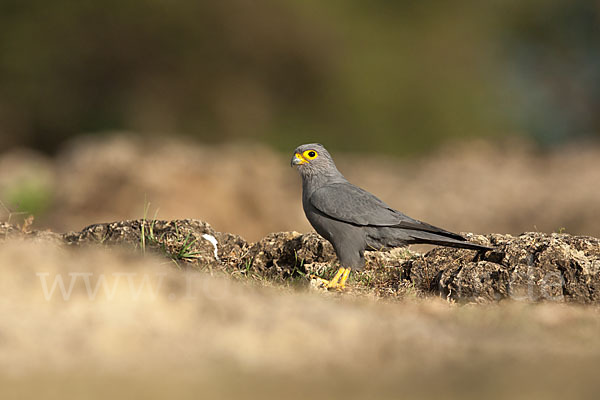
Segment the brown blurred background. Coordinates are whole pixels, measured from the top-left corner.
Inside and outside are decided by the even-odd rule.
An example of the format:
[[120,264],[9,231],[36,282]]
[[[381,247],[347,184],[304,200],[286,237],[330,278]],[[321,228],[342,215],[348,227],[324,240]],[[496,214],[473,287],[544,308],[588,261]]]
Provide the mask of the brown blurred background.
[[0,5],[0,206],[0,219],[14,221],[34,213],[37,227],[71,231],[96,222],[126,218],[201,218],[220,230],[238,233],[253,241],[274,230],[310,230],[301,212],[299,179],[288,165],[291,150],[300,143],[318,140],[330,149],[346,176],[410,215],[456,231],[511,232],[538,230],[600,235],[600,149],[597,142],[600,132],[600,3],[590,0],[454,2],[341,2],[246,0],[219,2],[119,0],[75,2],[60,0],[54,2],[5,0]]

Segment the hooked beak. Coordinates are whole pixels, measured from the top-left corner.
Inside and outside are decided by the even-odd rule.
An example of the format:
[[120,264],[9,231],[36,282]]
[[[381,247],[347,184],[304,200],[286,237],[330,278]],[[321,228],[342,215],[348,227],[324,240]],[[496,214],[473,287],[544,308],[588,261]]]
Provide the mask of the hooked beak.
[[302,155],[298,153],[296,153],[292,158],[291,163],[291,167],[295,166],[308,163],[309,162],[305,159],[304,159]]

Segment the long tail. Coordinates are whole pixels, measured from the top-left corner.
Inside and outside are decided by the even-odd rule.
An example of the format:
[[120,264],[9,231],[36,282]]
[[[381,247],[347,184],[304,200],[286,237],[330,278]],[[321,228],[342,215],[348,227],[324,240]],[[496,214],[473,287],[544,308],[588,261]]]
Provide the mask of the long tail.
[[431,234],[427,234],[432,236],[428,238],[424,237],[413,237],[412,244],[429,244],[450,247],[467,249],[481,251],[486,251],[493,250],[493,248],[466,241],[466,239],[460,240],[448,238],[441,236]]
[[480,251],[489,251],[493,248],[466,241],[468,240],[460,235],[412,218],[404,216],[405,219],[393,227],[399,228],[398,233],[399,238],[405,243],[412,244],[430,244],[451,247],[468,249]]
[[410,219],[403,222],[397,226],[405,234],[410,238],[407,242],[415,244],[430,244],[451,247],[468,249],[480,251],[487,251],[492,250],[492,248],[467,241],[468,240],[460,235],[440,228],[417,220]]

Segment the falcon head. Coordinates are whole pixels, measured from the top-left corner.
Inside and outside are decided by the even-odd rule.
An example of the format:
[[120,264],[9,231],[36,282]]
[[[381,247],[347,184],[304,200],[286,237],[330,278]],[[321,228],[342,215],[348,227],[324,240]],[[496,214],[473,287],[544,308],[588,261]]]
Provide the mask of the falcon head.
[[328,152],[321,144],[314,143],[312,144],[306,144],[298,146],[294,151],[294,154],[291,160],[291,166],[297,168],[301,176],[307,176],[319,174],[323,174],[327,175],[333,173],[339,173],[334,163],[332,158]]

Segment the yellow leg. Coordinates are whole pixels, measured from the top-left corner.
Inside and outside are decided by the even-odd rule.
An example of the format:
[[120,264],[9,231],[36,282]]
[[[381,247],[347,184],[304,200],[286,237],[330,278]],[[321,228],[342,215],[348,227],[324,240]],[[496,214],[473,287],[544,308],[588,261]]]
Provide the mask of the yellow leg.
[[311,275],[311,278],[319,280],[325,288],[330,289],[341,290],[345,289],[345,283],[349,275],[351,270],[348,268],[340,267],[333,278],[329,281],[313,275]]
[[350,268],[346,268],[340,280],[338,289],[342,290],[345,288],[345,284],[348,278],[351,271],[351,269]]
[[340,267],[333,278],[331,279],[327,285],[327,287],[328,289],[337,287],[339,283],[340,278],[342,277],[345,271],[345,268],[341,267]]

